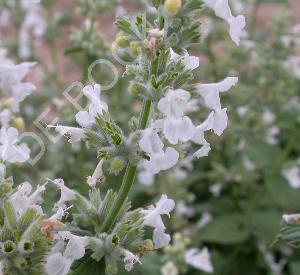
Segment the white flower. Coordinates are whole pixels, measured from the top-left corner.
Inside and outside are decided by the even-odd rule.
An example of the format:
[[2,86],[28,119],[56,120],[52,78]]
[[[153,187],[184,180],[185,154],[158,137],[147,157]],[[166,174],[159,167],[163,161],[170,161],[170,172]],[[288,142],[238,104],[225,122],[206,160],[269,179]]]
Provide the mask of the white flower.
[[199,158],[207,156],[211,149],[210,144],[206,142],[207,143],[203,144],[203,146],[193,154],[194,157]]
[[46,26],[46,22],[44,18],[40,13],[39,7],[30,3],[28,7],[27,13],[19,31],[18,44],[19,42],[19,53],[20,57],[25,58],[23,59],[29,58],[32,52],[31,48],[32,44],[35,48],[41,44],[39,40],[45,32]]
[[104,176],[102,166],[103,168],[104,159],[101,159],[96,167],[96,168],[92,176],[88,176],[87,181],[88,185],[93,188],[94,187],[96,186],[97,182],[103,178]]
[[56,209],[61,208],[59,207],[65,208],[65,203],[69,201],[71,201],[75,199],[75,192],[70,189],[69,188],[65,186],[64,181],[63,179],[56,179],[53,181],[49,179],[48,180],[52,182],[59,188],[61,193],[60,200],[56,203],[55,204],[54,208]]
[[200,270],[208,273],[212,273],[213,271],[213,267],[210,259],[210,255],[208,250],[206,247],[201,250],[200,252],[198,249],[193,248],[186,251],[185,256],[185,261],[192,266]]
[[192,161],[193,161],[193,157],[192,156],[188,156],[184,159],[179,161],[178,165],[175,166],[173,170],[172,177],[177,180],[180,181],[184,180],[188,175],[189,174],[189,170],[192,170],[193,166]]
[[299,225],[300,223],[300,214],[284,214],[282,217],[283,220],[287,223],[291,224],[295,224]]
[[291,71],[297,79],[300,79],[300,57],[298,56],[290,56],[283,64],[285,68]]
[[49,220],[60,221],[61,221],[64,216],[65,215],[67,214],[67,210],[68,210],[74,206],[71,206],[67,208],[59,207],[56,212],[56,213],[49,218]]
[[247,113],[249,110],[249,106],[241,106],[237,108],[236,111],[240,118],[244,118]]
[[9,199],[18,215],[22,215],[27,209],[31,208],[36,210],[39,214],[43,214],[42,208],[38,204],[42,202],[42,195],[46,188],[46,184],[41,185],[38,185],[36,189],[32,194],[32,186],[27,182],[25,182],[18,186],[17,191],[13,194],[11,195],[10,199]]
[[254,171],[256,168],[255,164],[246,156],[244,156],[242,160],[244,168],[248,171]]
[[155,206],[151,205],[147,210],[143,210],[141,211],[144,216],[144,224],[146,225],[154,228],[153,238],[154,244],[156,249],[166,246],[169,242],[170,241],[170,237],[169,235],[165,233],[165,227],[162,220],[161,215],[168,215],[169,217],[169,213],[173,210],[175,206],[175,202],[171,199],[168,199],[166,195],[162,195],[161,199],[159,201]]
[[125,255],[124,260],[125,270],[127,271],[131,271],[133,267],[136,263],[141,263],[140,260],[139,256],[135,255],[128,250],[125,250],[124,253]]
[[[61,126],[59,125],[55,127],[55,130],[61,134],[67,136],[69,139],[69,141],[72,145],[73,146],[82,139],[84,138],[85,134],[85,133],[84,129],[79,128],[75,127]],[[49,126],[47,127],[51,127],[53,126]]]
[[223,183],[216,183],[214,184],[209,187],[209,191],[211,192],[214,197],[219,197],[222,190],[223,185],[221,184]]
[[10,162],[8,163],[24,162],[28,160],[30,156],[30,151],[28,147],[24,144],[19,145],[15,144],[18,142],[18,132],[16,128],[11,127],[7,129],[3,127],[2,127],[0,131],[0,160]]
[[171,147],[167,147],[165,151],[163,149],[164,145],[160,139],[155,129],[151,127],[144,130],[142,137],[139,143],[140,148],[144,151],[149,155],[150,159],[147,163],[149,168],[149,170],[152,174],[156,174],[162,170],[166,170],[174,166],[177,162],[179,157],[179,153],[175,149]]
[[5,178],[6,170],[6,166],[4,164],[0,163],[0,184]]
[[219,137],[227,127],[228,123],[227,109],[225,108],[222,109],[220,99],[220,94],[227,91],[238,82],[238,77],[228,77],[222,81],[217,83],[205,84],[198,84],[197,88],[197,92],[203,97],[205,105],[209,108],[213,110],[213,111],[209,116],[205,123],[205,125],[201,125],[201,128],[205,126],[206,130],[212,129]]
[[268,250],[266,244],[262,243],[259,243],[259,249],[263,255],[266,262],[272,272],[273,275],[282,275],[283,269],[287,262],[287,260],[283,258],[278,261],[280,262],[276,262],[274,255],[269,251]]
[[201,217],[201,219],[197,222],[197,226],[198,228],[202,228],[204,227],[211,222],[212,218],[212,215],[208,212],[204,212]]
[[169,261],[167,263],[162,266],[161,270],[161,274],[164,275],[177,275],[179,274],[178,270],[174,264],[173,262]]
[[20,3],[22,8],[26,10],[32,9],[35,5],[36,6],[37,3],[40,3],[40,0],[21,0]]
[[176,90],[169,90],[165,96],[159,101],[158,105],[158,109],[166,116],[163,121],[163,131],[164,135],[168,141],[172,144],[177,144],[179,141],[186,142],[192,138],[194,133],[194,126],[191,120],[188,116],[184,116],[184,114],[191,96],[190,93],[182,89],[178,89]]
[[64,253],[64,257],[73,260],[71,261],[77,260],[81,258],[85,255],[85,247],[87,246],[88,242],[88,237],[82,237],[74,235],[67,231],[63,231],[58,233],[58,236],[64,240],[68,240]]
[[4,110],[0,112],[0,124],[4,127],[8,127],[9,122],[12,116],[12,114],[10,110],[8,109],[4,109]]
[[143,159],[139,162],[138,167],[138,180],[142,185],[149,186],[153,184],[155,179],[155,175],[149,170],[148,161],[147,161]]
[[46,265],[47,274],[52,275],[67,275],[70,270],[71,265],[73,261],[70,259],[64,257],[60,252],[57,252],[53,254],[48,256],[46,261]]
[[159,228],[155,228],[153,232],[153,240],[155,249],[159,249],[164,247],[168,245],[170,242],[171,238],[169,234],[165,233],[165,229]]
[[242,32],[246,25],[245,18],[243,15],[239,15],[235,17],[232,14],[231,10],[229,6],[228,0],[204,0],[204,4],[209,7],[213,9],[216,15],[217,16],[227,21],[230,27],[230,36],[233,42],[237,45],[239,45]]
[[296,189],[300,188],[300,167],[293,167],[288,169],[287,169],[283,171],[283,174],[285,178],[286,178],[288,182],[291,187]]
[[[185,51],[183,58],[184,56],[184,60],[185,68],[188,70],[193,70],[199,67],[200,64],[199,57],[194,56],[190,56],[187,51],[186,53]],[[175,53],[171,47],[170,52],[171,55],[170,58],[172,60],[182,57],[181,56]]]
[[197,92],[204,98],[205,105],[209,108],[215,110],[221,110],[220,95],[220,93],[226,92],[231,89],[234,85],[236,85],[238,81],[238,77],[228,77],[221,81],[216,83],[204,84],[198,84],[197,88]]
[[268,128],[266,132],[266,142],[271,145],[273,145],[278,144],[278,140],[277,137],[280,132],[280,130],[277,126],[273,126],[273,127]]
[[19,112],[19,105],[27,96],[31,94],[34,89],[35,91],[35,87],[32,83],[27,83],[21,82],[28,73],[30,68],[36,64],[32,62],[25,62],[20,64],[16,65],[9,63],[0,63],[0,89],[7,91],[11,91],[13,95],[12,112]]
[[184,201],[182,200],[180,200],[177,204],[176,209],[179,214],[186,217],[191,217],[193,216],[195,211],[194,210],[192,207],[188,207]]
[[276,117],[274,113],[275,112],[269,111],[271,110],[267,110],[263,112],[262,117],[262,122],[266,125],[268,125],[273,124],[276,119]]
[[210,145],[206,140],[204,136],[204,132],[209,130],[213,128],[214,120],[214,112],[211,112],[205,121],[200,125],[196,126],[194,131],[194,135],[192,139],[193,142],[202,146],[199,150],[194,153],[193,156],[198,158],[206,156],[208,156],[208,154],[211,149]]
[[100,99],[101,91],[101,87],[98,83],[94,85],[89,85],[83,88],[83,93],[88,99],[90,103],[89,106],[89,110],[87,111],[81,111],[76,114],[76,120],[79,125],[83,127],[88,127],[95,123],[95,117],[98,115],[102,115],[104,110],[106,113],[108,110],[108,105]]
[[213,29],[214,25],[214,21],[210,18],[204,18],[202,21],[202,26],[201,35],[202,39],[203,39],[209,36]]

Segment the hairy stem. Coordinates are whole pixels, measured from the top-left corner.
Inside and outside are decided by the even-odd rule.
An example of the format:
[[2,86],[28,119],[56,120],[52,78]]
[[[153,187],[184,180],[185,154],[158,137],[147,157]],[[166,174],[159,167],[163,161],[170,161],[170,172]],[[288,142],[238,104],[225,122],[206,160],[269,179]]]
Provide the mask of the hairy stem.
[[[103,232],[107,232],[111,228],[115,221],[118,216],[119,212],[123,205],[129,193],[134,182],[137,169],[136,165],[133,165],[129,163],[127,166],[125,174],[123,179],[122,184],[119,190],[116,201],[112,208],[110,210],[108,215],[104,221],[103,226],[102,224],[101,231]],[[139,129],[144,130],[147,126],[150,114],[151,106],[151,100],[149,99],[145,99],[143,103],[143,107],[140,118],[139,123]]]

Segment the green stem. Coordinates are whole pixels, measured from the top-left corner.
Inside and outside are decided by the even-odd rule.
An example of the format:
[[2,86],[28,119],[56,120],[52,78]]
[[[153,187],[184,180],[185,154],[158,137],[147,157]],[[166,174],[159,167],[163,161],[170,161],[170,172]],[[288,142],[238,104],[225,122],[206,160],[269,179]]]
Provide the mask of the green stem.
[[[122,184],[119,190],[116,201],[112,208],[110,210],[106,219],[105,219],[101,229],[102,232],[107,232],[112,226],[117,218],[120,211],[129,193],[134,182],[135,177],[137,169],[137,166],[130,163],[127,166],[125,174],[123,179]],[[150,114],[151,106],[151,100],[149,99],[145,99],[143,103],[143,107],[140,118],[139,123],[139,129],[144,130],[147,126]]]

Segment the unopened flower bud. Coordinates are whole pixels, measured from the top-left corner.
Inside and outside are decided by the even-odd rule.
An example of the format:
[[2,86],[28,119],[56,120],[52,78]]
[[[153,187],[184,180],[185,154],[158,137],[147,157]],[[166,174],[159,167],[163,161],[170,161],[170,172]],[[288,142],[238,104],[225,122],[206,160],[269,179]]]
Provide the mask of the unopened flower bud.
[[165,4],[164,5],[164,9],[166,12],[168,14],[172,16],[176,15],[179,11],[180,10],[182,5],[182,1],[180,0],[166,0]]
[[143,247],[145,251],[153,251],[154,250],[154,246],[152,240],[148,239],[145,241],[144,247]]
[[23,130],[25,127],[25,123],[23,118],[21,117],[17,117],[13,119],[13,123],[14,127],[18,129],[19,130]]
[[143,85],[142,85],[136,82],[130,82],[129,88],[129,92],[132,94],[143,94],[147,92],[146,86],[145,88]]
[[122,34],[118,34],[116,38],[116,42],[119,47],[124,48],[129,46],[129,42]]
[[101,182],[105,180],[105,178],[103,172],[103,168],[102,170],[104,159],[101,159],[96,168],[92,176],[88,176],[87,178],[87,182],[90,187],[95,187],[97,183],[97,182]]
[[174,240],[178,241],[182,239],[182,235],[179,233],[175,233],[174,236]]
[[299,225],[300,223],[300,214],[293,214],[287,215],[289,214],[284,214],[282,217],[283,220],[287,223],[295,225]]
[[15,242],[13,242],[9,240],[3,243],[3,248],[2,248],[4,253],[10,254],[14,253],[16,247],[14,243]]
[[164,34],[164,30],[161,30],[157,28],[149,30],[149,32],[148,36],[143,42],[144,47],[149,51],[149,52],[154,53],[162,40],[163,40]]
[[11,98],[4,100],[3,104],[3,108],[10,108],[12,104],[13,100],[14,99]]
[[116,266],[109,264],[106,265],[105,273],[108,274],[116,274],[118,270]]
[[18,250],[23,254],[28,254],[33,252],[34,250],[34,243],[30,241],[27,240],[23,241],[25,240],[21,241],[18,245]]
[[141,52],[141,47],[139,43],[135,41],[132,41],[130,44],[130,49],[131,53],[135,56],[138,56]]
[[125,160],[121,157],[118,157],[114,158],[111,162],[110,170],[113,174],[117,175],[122,171],[126,164]]

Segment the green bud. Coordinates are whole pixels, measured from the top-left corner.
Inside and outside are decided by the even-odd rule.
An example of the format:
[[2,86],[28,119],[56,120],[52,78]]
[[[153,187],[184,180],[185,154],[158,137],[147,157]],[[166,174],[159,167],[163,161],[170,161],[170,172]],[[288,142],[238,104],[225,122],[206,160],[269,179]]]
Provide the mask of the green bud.
[[124,48],[129,46],[129,42],[123,35],[119,33],[116,38],[116,42],[119,47]]
[[9,99],[4,100],[2,107],[3,105],[3,108],[10,108],[12,104],[13,100],[13,98],[9,98]]
[[176,15],[179,11],[180,10],[182,5],[182,1],[180,0],[166,0],[165,4],[164,5],[164,9],[166,12],[168,14],[172,16]]
[[145,94],[147,92],[146,88],[142,85],[136,82],[132,81],[131,81],[128,89],[131,94]]
[[111,173],[115,174],[116,175],[117,175],[122,171],[126,164],[125,160],[121,157],[115,157],[111,162],[110,169]]
[[12,187],[13,185],[12,181],[11,181],[7,179],[3,181],[0,186],[1,194],[3,194],[8,193],[12,191]]
[[16,249],[16,245],[13,243],[15,242],[13,242],[9,240],[10,241],[5,241],[7,242],[3,243],[3,252],[7,254],[11,254],[14,253],[15,249]]
[[98,158],[101,159],[105,159],[109,156],[109,152],[106,150],[99,150],[98,154]]
[[133,82],[131,82],[129,88],[129,92],[132,94],[138,94],[140,90],[139,89],[139,85],[138,87],[137,83]]
[[117,267],[113,265],[109,264],[106,265],[105,273],[108,274],[116,274],[118,271]]
[[30,241],[21,241],[18,245],[18,249],[20,252],[20,253],[24,254],[28,254],[33,252],[34,250],[34,243]]
[[152,240],[148,239],[145,241],[144,247],[143,247],[145,251],[153,251],[154,250],[154,246]]
[[13,126],[18,129],[21,130],[25,128],[25,123],[23,118],[21,117],[17,117],[13,119]]
[[141,48],[142,50],[140,43],[135,41],[131,41],[133,42],[130,42],[130,49],[131,53],[135,56],[137,56],[141,54]]
[[120,241],[120,238],[116,235],[114,235],[112,239],[112,243],[116,245],[118,245]]

